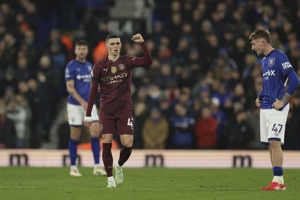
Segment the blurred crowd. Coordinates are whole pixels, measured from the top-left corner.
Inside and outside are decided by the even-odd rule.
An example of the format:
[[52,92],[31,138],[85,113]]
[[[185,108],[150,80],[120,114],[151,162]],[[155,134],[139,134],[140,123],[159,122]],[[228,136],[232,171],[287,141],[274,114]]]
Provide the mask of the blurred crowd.
[[[158,149],[262,149],[259,136],[259,108],[255,107],[254,101],[262,88],[261,67],[260,58],[253,53],[248,38],[252,31],[259,27],[268,28],[272,35],[272,46],[283,50],[288,56],[295,70],[300,76],[300,10],[300,1],[266,0],[184,0],[150,0],[154,6],[152,14],[152,33],[142,33],[153,58],[153,64],[147,67],[134,69],[133,74],[132,95],[134,104],[135,148]],[[90,51],[88,60],[96,62],[105,56],[105,38],[109,31],[109,9],[114,6],[114,0],[101,0],[97,1],[79,0],[76,5],[70,0],[59,1],[55,0],[51,1],[17,0],[6,1],[0,0],[0,148],[40,148],[42,142],[50,142],[50,129],[63,106],[67,95],[64,79],[64,69],[67,62],[74,58],[73,50],[75,42],[80,38],[88,39]],[[300,146],[299,122],[300,118],[300,90],[293,96],[287,123],[284,149],[299,150]],[[123,54],[142,56],[140,46],[131,42],[130,37],[122,34]],[[69,129],[66,120],[59,125],[57,133],[60,139],[58,148],[68,140]],[[149,5],[149,0],[145,0],[145,6]]]

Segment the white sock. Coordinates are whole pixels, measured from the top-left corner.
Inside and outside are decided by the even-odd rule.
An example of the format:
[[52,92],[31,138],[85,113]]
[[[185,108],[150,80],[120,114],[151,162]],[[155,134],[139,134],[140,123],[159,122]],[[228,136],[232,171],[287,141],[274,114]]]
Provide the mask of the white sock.
[[280,176],[279,181],[280,184],[284,184],[284,180],[283,176]]
[[98,164],[94,164],[94,168],[99,168],[101,166],[99,162]]
[[114,177],[113,176],[109,176],[111,177],[108,177],[108,181],[114,181]]
[[278,184],[280,180],[280,176],[274,176],[272,182],[277,182]]
[[76,165],[71,165],[71,170],[78,170]]

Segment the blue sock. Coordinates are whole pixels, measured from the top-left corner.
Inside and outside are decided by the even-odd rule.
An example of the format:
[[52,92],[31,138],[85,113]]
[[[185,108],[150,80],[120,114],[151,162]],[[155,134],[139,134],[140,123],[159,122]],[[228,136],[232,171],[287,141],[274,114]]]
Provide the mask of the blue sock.
[[71,163],[72,166],[76,165],[77,153],[77,149],[78,141],[71,138],[69,140],[68,149],[69,147],[69,152]]
[[99,163],[100,159],[99,160],[100,156],[100,146],[99,137],[91,137],[91,148],[93,153],[94,161],[95,164],[99,164],[100,162]]
[[282,176],[283,175],[283,171],[282,167],[280,167],[274,166],[273,168],[273,172],[274,176]]

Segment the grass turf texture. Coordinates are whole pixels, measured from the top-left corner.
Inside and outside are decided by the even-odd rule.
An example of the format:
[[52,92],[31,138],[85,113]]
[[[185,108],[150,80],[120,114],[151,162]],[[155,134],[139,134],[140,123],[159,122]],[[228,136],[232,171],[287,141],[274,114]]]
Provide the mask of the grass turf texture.
[[80,172],[84,175],[81,177],[69,177],[69,168],[42,168],[20,167],[2,167],[0,170],[0,199],[7,200],[33,200],[37,199],[42,200],[78,200],[98,199],[107,200],[113,199],[132,200],[197,200],[252,200],[269,199],[276,200],[278,199],[299,200],[300,196],[300,170],[292,169],[284,169],[284,176],[287,187],[287,191],[260,191],[259,188],[264,185],[268,185],[272,178],[272,169],[189,169],[185,168],[181,169],[173,168],[123,168],[125,180],[123,185],[115,189],[106,189],[107,182],[106,177],[99,177],[92,175],[92,168],[80,168]]

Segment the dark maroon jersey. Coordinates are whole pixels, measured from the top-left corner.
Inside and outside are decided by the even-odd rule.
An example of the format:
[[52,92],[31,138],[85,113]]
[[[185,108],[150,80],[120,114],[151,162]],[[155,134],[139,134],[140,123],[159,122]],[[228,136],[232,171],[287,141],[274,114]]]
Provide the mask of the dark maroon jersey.
[[[101,111],[108,115],[112,115],[119,114],[123,112],[131,111],[133,107],[132,103],[131,94],[132,73],[132,69],[135,67],[146,66],[152,64],[152,58],[150,53],[145,44],[146,43],[141,43],[143,51],[145,57],[120,56],[116,61],[112,61],[106,58],[95,64],[92,71],[92,78],[93,82],[89,99],[87,112],[86,116],[90,116],[90,112],[95,99],[95,92],[99,82],[100,84],[100,89],[101,93],[100,106]],[[94,83],[97,82],[97,84]]]
[[101,97],[100,101],[100,105],[101,111],[107,114],[118,114],[124,111],[128,110],[132,110],[131,89],[130,91],[132,80],[132,70],[134,66],[134,58],[129,56],[121,56],[114,62],[107,59],[107,58],[101,62],[97,63],[94,67],[92,76],[98,80],[100,84]]

